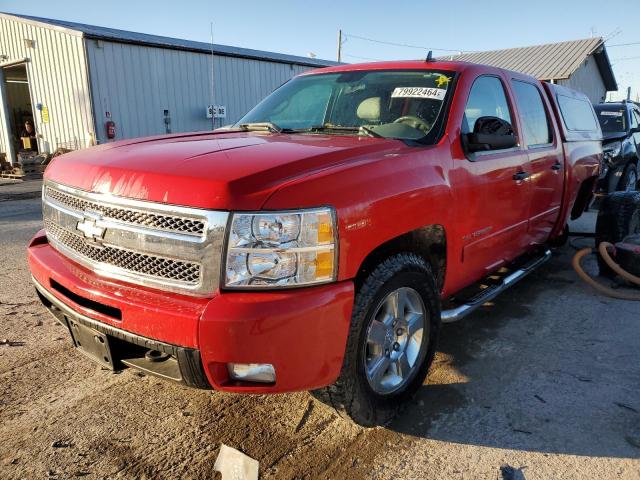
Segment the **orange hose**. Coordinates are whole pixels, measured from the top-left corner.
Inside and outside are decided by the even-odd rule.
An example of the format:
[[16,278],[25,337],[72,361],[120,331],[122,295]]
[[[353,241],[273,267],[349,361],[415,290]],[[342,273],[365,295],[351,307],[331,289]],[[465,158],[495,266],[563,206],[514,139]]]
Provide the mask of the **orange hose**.
[[601,242],[598,249],[600,254],[605,262],[612,270],[623,278],[636,285],[640,285],[640,278],[628,272],[623,269],[613,260],[609,254],[607,249],[608,247],[615,248],[615,246],[608,242]]
[[[592,253],[596,253],[594,249],[587,247],[578,251],[573,258],[572,265],[579,277],[598,291],[613,298],[625,300],[640,301],[640,295],[636,295],[629,293],[620,292],[611,288],[605,286],[596,281],[587,274],[582,267],[581,262],[582,258]],[[606,251],[606,244],[604,249],[607,256],[602,255],[608,266],[610,261],[619,269],[627,275],[637,278],[620,268],[611,258]],[[602,241],[601,245],[608,243]]]

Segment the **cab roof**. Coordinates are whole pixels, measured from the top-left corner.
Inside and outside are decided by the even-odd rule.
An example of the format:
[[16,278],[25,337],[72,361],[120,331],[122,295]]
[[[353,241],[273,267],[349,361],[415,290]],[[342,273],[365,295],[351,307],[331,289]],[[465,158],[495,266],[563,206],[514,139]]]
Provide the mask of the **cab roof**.
[[533,81],[539,81],[534,77],[518,72],[507,70],[497,67],[462,61],[435,60],[431,61],[421,60],[406,60],[402,61],[393,61],[347,64],[311,70],[304,72],[300,76],[357,71],[396,70],[435,70],[448,71],[460,73],[467,70],[481,70],[487,73],[496,73],[501,72],[521,78],[526,77]]
[[316,69],[305,72],[301,75],[309,75],[323,73],[335,73],[352,71],[373,70],[430,70],[432,69],[450,71],[460,71],[473,64],[466,62],[438,61],[428,61],[411,60],[407,61],[394,61],[374,62],[350,64],[346,64],[324,68]]

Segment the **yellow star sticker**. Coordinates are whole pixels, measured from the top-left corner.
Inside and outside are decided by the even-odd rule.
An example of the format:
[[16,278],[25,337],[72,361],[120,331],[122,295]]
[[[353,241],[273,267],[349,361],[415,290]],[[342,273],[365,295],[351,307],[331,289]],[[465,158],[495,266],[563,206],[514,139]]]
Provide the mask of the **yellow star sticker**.
[[450,79],[446,76],[445,75],[441,75],[437,78],[436,83],[437,87],[441,87],[448,84]]

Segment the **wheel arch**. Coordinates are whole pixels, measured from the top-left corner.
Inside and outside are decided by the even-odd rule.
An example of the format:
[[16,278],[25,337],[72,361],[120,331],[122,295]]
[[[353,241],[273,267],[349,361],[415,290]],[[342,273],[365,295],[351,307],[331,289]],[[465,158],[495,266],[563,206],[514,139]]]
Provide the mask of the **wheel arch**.
[[447,247],[446,232],[444,226],[439,224],[432,224],[415,229],[385,242],[378,246],[367,255],[359,267],[355,280],[357,289],[361,286],[369,273],[382,261],[392,255],[399,253],[413,253],[418,255],[428,262],[435,276],[436,285],[438,290],[442,290],[446,274],[447,260]]
[[629,158],[624,165],[621,172],[621,176],[618,181],[615,185],[616,191],[624,191],[621,189],[625,187],[623,185],[623,181],[627,174],[628,169],[633,165],[636,169],[636,186],[638,181],[638,174],[640,174],[638,171],[638,159],[635,154]]
[[597,177],[593,176],[585,179],[581,184],[571,211],[571,220],[574,220],[578,218],[585,212],[589,205],[593,196],[593,193]]

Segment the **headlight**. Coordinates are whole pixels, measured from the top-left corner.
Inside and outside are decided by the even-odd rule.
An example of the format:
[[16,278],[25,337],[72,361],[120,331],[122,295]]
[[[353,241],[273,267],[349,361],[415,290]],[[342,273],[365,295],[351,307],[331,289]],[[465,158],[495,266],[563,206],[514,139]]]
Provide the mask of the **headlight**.
[[247,214],[239,213],[233,214],[227,241],[227,249],[224,287],[259,288],[297,286],[324,283],[335,280],[337,271],[336,256],[336,227],[334,211],[329,208],[320,208],[310,210],[256,213]]
[[614,158],[620,155],[622,147],[622,142],[617,141],[619,142],[614,142],[603,147],[603,151],[605,159],[607,160],[611,158]]

